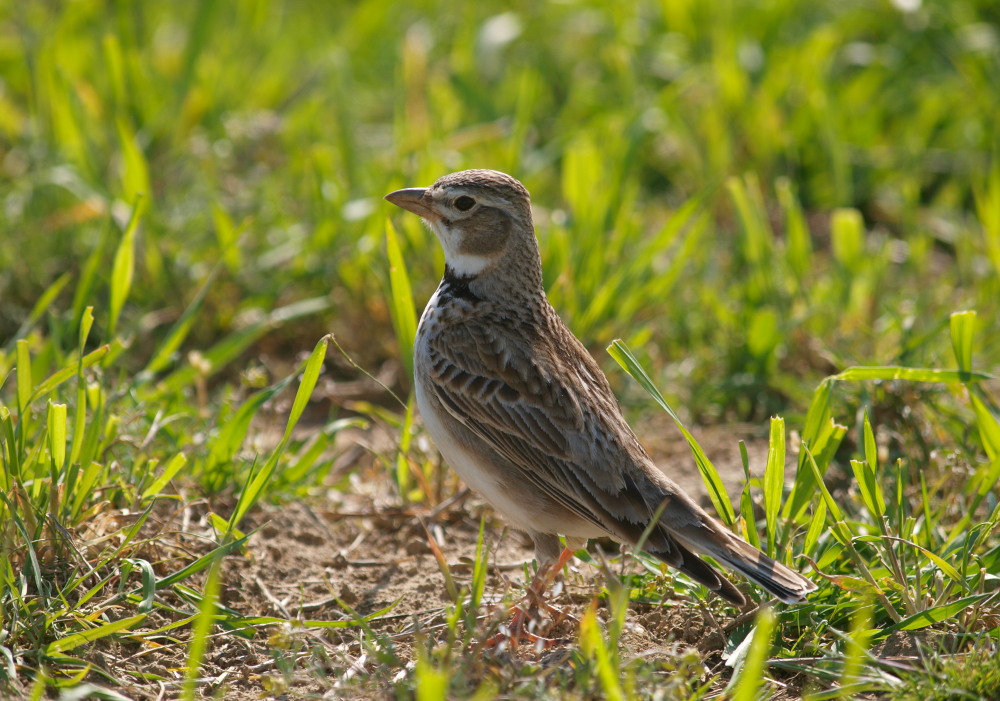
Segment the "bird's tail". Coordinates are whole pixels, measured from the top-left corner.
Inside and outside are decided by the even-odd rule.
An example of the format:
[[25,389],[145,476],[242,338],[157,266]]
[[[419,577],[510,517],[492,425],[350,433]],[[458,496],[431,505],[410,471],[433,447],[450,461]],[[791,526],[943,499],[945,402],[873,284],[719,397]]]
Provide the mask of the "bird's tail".
[[799,603],[805,600],[807,594],[817,589],[816,585],[797,572],[767,556],[756,548],[727,532],[713,533],[711,539],[703,539],[698,543],[685,543],[694,549],[709,555],[724,565],[745,577],[785,603]]

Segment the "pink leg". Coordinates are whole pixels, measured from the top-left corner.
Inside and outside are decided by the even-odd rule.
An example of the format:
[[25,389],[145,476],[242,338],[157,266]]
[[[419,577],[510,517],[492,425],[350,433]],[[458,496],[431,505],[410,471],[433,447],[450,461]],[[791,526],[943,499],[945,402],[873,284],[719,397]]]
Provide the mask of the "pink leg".
[[557,641],[535,635],[526,629],[527,616],[531,610],[540,606],[553,615],[554,620],[559,621],[565,614],[547,603],[543,598],[546,590],[569,560],[573,557],[574,551],[564,547],[557,561],[543,570],[539,571],[528,586],[524,598],[512,608],[514,613],[508,625],[509,633],[499,633],[485,643],[487,648],[495,648],[506,641],[511,649],[515,647],[524,639],[536,643],[541,642],[545,648],[555,644]]

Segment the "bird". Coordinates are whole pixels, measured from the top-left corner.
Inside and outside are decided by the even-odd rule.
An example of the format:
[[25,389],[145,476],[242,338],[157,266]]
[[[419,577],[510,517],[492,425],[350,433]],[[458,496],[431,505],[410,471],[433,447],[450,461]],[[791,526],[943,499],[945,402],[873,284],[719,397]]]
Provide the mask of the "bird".
[[787,603],[798,603],[817,588],[813,582],[739,538],[708,513],[654,463],[627,422],[604,372],[548,301],[543,284],[541,261],[527,189],[516,178],[495,170],[475,169],[446,174],[428,187],[411,187],[388,193],[383,199],[419,216],[435,234],[445,253],[444,275],[421,315],[414,344],[414,381],[416,401],[425,428],[447,464],[513,526],[526,532],[534,543],[540,591],[590,538],[605,537],[642,549],[740,608],[747,602],[741,590],[700,555],[707,555]]

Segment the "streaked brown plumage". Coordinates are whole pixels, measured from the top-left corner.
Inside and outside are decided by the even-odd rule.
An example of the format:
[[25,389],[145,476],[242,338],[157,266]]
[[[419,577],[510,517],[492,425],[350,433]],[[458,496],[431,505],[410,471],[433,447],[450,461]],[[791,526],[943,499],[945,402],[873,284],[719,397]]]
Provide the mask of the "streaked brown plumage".
[[518,181],[497,171],[471,170],[446,175],[428,188],[411,188],[390,193],[385,199],[421,216],[435,232],[446,252],[445,276],[422,315],[415,345],[416,398],[427,429],[450,466],[509,520],[532,536],[541,568],[557,561],[562,535],[571,549],[582,547],[588,538],[606,535],[634,546],[659,508],[664,510],[643,548],[739,606],[745,600],[739,589],[694,553],[708,554],[786,602],[798,602],[817,587],[799,574],[769,558],[725,529],[655,466],[624,419],[609,384],[594,359],[563,323],[545,297],[528,193]]

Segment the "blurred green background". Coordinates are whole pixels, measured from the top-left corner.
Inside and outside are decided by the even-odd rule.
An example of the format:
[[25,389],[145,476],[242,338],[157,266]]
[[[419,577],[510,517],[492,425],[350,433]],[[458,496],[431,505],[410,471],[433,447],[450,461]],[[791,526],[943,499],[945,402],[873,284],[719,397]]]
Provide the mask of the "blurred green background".
[[[151,369],[183,367],[188,354],[228,338],[240,341],[210,372],[239,371],[255,353],[294,359],[327,330],[372,370],[397,356],[388,307],[384,228],[391,209],[379,197],[399,185],[426,185],[447,172],[468,167],[493,167],[521,178],[533,195],[551,301],[607,367],[602,348],[615,336],[628,340],[697,418],[753,418],[804,405],[818,378],[850,364],[952,364],[946,314],[967,307],[980,311],[978,367],[996,367],[1000,345],[996,323],[1000,286],[1000,87],[1000,6],[990,0],[957,1],[599,2],[334,2],[255,0],[151,3],[118,1],[6,2],[0,4],[0,340],[9,351],[16,337],[54,333],[70,351],[82,307],[96,305],[93,343],[121,338],[125,366],[145,369],[158,344],[202,290],[204,297],[182,342]],[[443,261],[434,239],[411,217],[397,217],[418,311],[435,286]],[[107,314],[113,256],[138,201],[134,280],[118,321]],[[32,316],[41,294],[66,275],[49,304]]]

